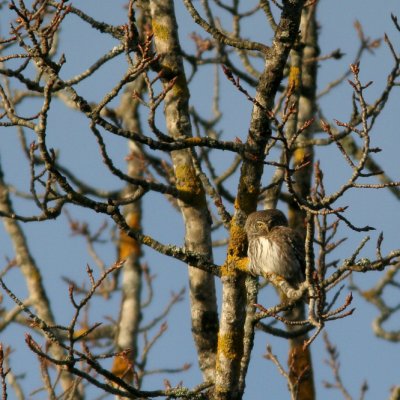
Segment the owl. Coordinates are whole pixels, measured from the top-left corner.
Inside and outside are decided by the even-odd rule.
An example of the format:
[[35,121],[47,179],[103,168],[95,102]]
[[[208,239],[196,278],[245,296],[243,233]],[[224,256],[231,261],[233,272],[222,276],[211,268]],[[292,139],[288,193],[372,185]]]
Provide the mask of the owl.
[[248,256],[250,261],[249,270],[253,275],[265,276],[265,273],[271,273],[280,276],[293,287],[297,288],[301,282],[305,281],[305,258],[304,241],[300,234],[288,226],[288,222],[285,216],[280,210],[270,209],[271,210],[259,211],[254,212],[249,215],[245,224],[245,229],[248,239]]

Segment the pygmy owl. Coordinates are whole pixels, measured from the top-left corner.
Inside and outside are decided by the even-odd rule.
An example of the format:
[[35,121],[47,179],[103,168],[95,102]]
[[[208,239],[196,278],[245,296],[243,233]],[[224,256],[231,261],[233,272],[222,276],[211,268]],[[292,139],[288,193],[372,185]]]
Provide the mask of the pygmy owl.
[[245,229],[248,239],[248,256],[250,260],[249,271],[254,275],[258,275],[265,276],[265,273],[271,273],[279,276],[285,279],[291,286],[296,287],[305,280],[305,259],[304,242],[300,234],[288,226],[288,222],[285,216],[281,211],[274,209],[254,212],[249,215],[245,224]]

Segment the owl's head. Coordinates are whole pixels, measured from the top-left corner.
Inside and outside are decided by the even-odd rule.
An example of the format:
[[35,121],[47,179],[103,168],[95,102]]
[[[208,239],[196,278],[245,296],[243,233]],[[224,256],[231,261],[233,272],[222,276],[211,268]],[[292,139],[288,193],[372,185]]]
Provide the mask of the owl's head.
[[245,226],[245,230],[249,239],[260,236],[268,234],[274,227],[279,226],[287,226],[288,222],[286,217],[280,210],[274,209],[268,209],[270,210],[258,211],[254,212],[249,215],[246,221]]

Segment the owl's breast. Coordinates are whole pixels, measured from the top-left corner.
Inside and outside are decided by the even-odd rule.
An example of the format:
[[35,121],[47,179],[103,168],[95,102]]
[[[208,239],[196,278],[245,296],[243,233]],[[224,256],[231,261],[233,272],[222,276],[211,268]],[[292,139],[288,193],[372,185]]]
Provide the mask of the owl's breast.
[[286,250],[287,244],[282,242],[283,246],[277,241],[269,239],[268,237],[258,237],[250,240],[248,250],[248,256],[250,260],[249,271],[255,275],[265,275],[262,273],[271,273],[279,275],[286,278],[292,278],[299,268],[296,261],[291,258],[292,254]]

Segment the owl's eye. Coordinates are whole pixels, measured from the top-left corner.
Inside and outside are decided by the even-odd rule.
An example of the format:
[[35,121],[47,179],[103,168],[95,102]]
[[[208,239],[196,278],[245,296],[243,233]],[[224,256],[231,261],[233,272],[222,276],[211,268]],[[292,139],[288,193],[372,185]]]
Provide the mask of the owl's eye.
[[262,221],[257,221],[256,224],[257,228],[261,229],[266,227],[266,224]]

